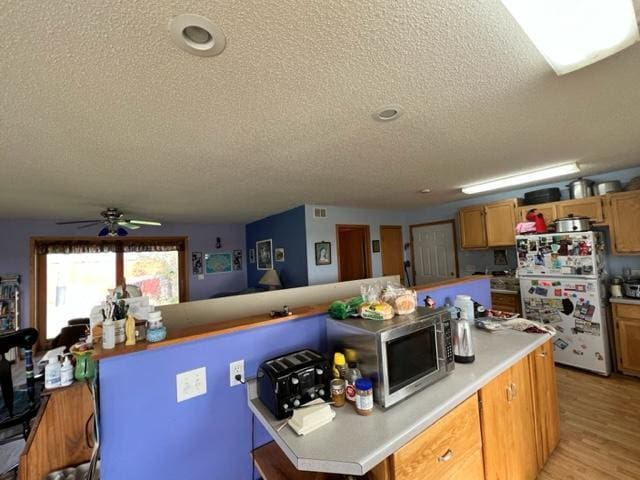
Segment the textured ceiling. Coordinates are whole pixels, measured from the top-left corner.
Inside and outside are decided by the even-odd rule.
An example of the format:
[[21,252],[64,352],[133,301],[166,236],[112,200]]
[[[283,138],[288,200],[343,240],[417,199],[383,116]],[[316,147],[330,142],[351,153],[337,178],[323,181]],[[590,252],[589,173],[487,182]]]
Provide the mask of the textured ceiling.
[[[251,2],[133,0],[44,2],[0,0],[2,39],[0,69],[0,216],[69,219],[96,215],[104,206],[117,206],[136,216],[144,215],[166,221],[247,221],[303,203],[410,209],[460,198],[459,187],[493,177],[577,159],[587,174],[640,164],[640,44],[580,71],[558,78],[497,0],[315,1],[286,0]],[[166,24],[180,13],[200,13],[220,25],[227,36],[227,49],[218,57],[200,59],[173,46]],[[406,112],[396,122],[375,122],[371,115],[378,107],[399,103]],[[434,191],[429,196],[415,193],[426,186]]]

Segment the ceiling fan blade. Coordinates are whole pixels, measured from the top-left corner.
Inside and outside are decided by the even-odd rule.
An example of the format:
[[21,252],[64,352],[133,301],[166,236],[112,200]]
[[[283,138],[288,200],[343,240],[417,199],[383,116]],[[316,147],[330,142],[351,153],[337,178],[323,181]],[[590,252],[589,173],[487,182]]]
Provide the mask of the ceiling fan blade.
[[135,230],[141,228],[141,227],[130,222],[126,220],[121,220],[123,221],[118,221],[117,224],[124,227]]
[[104,222],[100,221],[95,221],[95,222],[83,225],[76,227],[79,229],[83,229],[93,227],[99,225],[100,225]]
[[141,225],[150,226],[160,226],[163,225],[159,222],[144,220],[126,220],[130,223]]
[[94,222],[100,223],[103,221],[101,220],[97,220],[93,219],[95,220],[76,221],[72,221],[58,222],[55,223],[58,225],[76,224],[83,223],[96,223]]

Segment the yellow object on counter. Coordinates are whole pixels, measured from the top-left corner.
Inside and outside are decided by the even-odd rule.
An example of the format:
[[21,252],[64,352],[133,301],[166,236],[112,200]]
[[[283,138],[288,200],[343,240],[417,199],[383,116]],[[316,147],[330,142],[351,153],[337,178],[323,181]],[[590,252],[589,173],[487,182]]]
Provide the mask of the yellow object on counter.
[[344,354],[340,352],[335,352],[334,357],[332,373],[334,378],[344,378],[346,371],[346,362]]

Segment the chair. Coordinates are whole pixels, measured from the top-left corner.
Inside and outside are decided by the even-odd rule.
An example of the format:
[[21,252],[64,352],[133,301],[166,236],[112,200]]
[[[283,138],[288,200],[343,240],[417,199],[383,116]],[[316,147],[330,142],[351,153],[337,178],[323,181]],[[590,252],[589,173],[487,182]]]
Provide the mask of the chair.
[[[40,391],[36,387],[33,364],[32,347],[38,339],[38,331],[33,328],[28,328],[0,336],[0,389],[2,396],[0,404],[0,431],[22,425],[22,433],[26,441],[29,433],[31,420],[37,415],[40,404]],[[15,347],[24,349],[26,385],[21,385],[14,389],[11,367],[11,363],[6,358],[5,354],[10,350]]]
[[63,327],[58,335],[51,341],[51,348],[57,348],[63,346],[69,351],[70,347],[77,343],[81,338],[86,337],[90,322],[88,318],[76,318],[68,321],[67,326]]

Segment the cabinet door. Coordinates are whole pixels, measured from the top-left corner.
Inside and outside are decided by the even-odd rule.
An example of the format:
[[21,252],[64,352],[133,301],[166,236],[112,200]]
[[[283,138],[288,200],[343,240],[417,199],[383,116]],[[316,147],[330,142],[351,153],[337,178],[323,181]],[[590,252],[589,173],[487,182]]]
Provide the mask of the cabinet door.
[[619,348],[618,355],[618,363],[620,370],[627,372],[640,374],[640,320],[627,318],[618,318],[615,320],[618,339],[618,344]]
[[459,210],[458,215],[458,221],[460,233],[461,249],[472,249],[485,248],[487,245],[485,229],[484,214],[483,206],[478,206],[466,207]]
[[537,210],[538,213],[542,213],[546,224],[548,225],[552,223],[558,217],[555,203],[545,203],[547,204],[530,205],[518,208],[518,221],[524,222],[529,220],[527,220],[526,216],[529,211],[533,209]]
[[492,304],[492,308],[496,310],[515,313],[520,313],[520,296],[516,294],[506,294],[502,293],[492,292],[491,294]]
[[556,204],[557,212],[559,218],[566,217],[570,215],[577,216],[585,216],[597,223],[604,223],[604,214],[602,197],[589,197],[587,198],[563,201]]
[[504,246],[510,246],[515,244],[516,206],[515,201],[510,200],[488,204],[484,206],[486,232],[487,246],[491,247]]
[[609,195],[608,221],[610,226],[612,248],[615,253],[628,254],[636,254],[640,253],[640,236],[639,232],[640,218],[640,191],[618,193]]
[[536,476],[538,467],[533,416],[533,406],[530,381],[529,361],[527,357],[499,376],[480,390],[482,435],[485,464],[485,478],[489,480],[508,479],[533,480]]
[[537,444],[538,464],[540,469],[546,463],[551,453],[557,445],[560,438],[559,411],[554,360],[552,343],[550,341],[539,347],[530,355],[531,377],[535,415],[535,427]]

